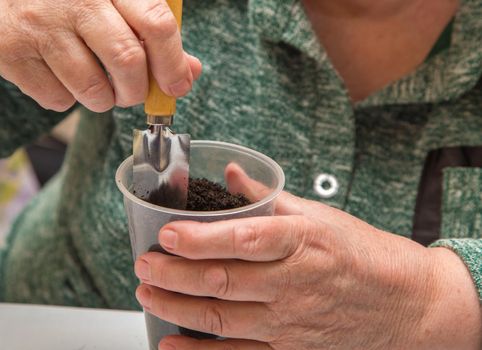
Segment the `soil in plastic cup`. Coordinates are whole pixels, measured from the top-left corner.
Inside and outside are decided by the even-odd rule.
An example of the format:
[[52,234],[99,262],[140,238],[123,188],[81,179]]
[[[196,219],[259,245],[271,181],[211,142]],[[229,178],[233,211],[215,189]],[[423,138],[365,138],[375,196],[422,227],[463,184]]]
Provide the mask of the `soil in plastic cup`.
[[[158,243],[158,234],[161,227],[170,222],[181,220],[189,220],[201,222],[209,222],[247,217],[264,216],[270,216],[274,214],[274,201],[283,189],[285,180],[283,171],[277,163],[268,157],[251,149],[232,144],[214,141],[191,141],[190,176],[194,178],[204,178],[222,185],[226,187],[224,176],[226,166],[231,163],[237,163],[250,178],[264,185],[267,189],[265,197],[252,204],[236,209],[206,212],[177,210],[154,205],[138,198],[131,192],[132,184],[132,157],[127,158],[119,167],[116,174],[116,183],[124,198],[124,204],[128,219],[129,230],[132,252],[134,260],[139,256],[149,251],[155,251],[164,252]],[[166,335],[181,334],[200,339],[205,338],[216,338],[216,336],[187,329],[165,322],[150,314],[145,311],[146,325],[150,349],[156,350],[161,339]]]

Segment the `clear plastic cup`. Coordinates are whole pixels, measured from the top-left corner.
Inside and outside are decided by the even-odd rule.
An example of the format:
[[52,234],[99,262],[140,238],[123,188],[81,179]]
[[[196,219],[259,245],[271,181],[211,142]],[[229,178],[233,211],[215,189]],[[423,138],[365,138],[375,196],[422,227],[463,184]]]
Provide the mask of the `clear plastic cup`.
[[[124,203],[127,214],[133,259],[149,251],[155,251],[164,252],[158,243],[158,233],[161,227],[170,222],[181,220],[190,220],[202,222],[210,222],[244,217],[265,216],[271,216],[274,212],[274,201],[283,189],[285,181],[284,174],[280,166],[270,158],[256,151],[237,145],[214,141],[192,141],[190,157],[190,176],[196,178],[205,178],[225,186],[224,171],[227,165],[234,162],[242,168],[251,179],[259,182],[271,190],[267,192],[266,196],[257,202],[237,209],[224,210],[207,212],[179,210],[161,207],[139,199],[130,191],[132,187],[132,170],[133,160],[132,156],[126,159],[119,167],[116,173],[116,182],[119,189],[124,194]],[[198,338],[215,338],[215,336],[182,328],[159,319],[145,312],[146,323],[150,349],[156,350],[161,339],[167,335],[182,334]]]

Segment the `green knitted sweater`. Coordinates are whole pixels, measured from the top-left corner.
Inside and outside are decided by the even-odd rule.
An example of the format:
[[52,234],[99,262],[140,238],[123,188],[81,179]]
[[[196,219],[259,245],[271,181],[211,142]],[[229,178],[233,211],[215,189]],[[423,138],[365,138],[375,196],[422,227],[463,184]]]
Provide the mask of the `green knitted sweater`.
[[[441,147],[482,145],[482,0],[464,0],[454,22],[450,48],[432,57],[415,71],[355,106],[351,104],[345,88],[312,30],[301,5],[298,0],[187,0],[185,4],[184,38],[186,49],[200,58],[204,64],[204,73],[191,94],[178,103],[176,131],[190,133],[193,139],[221,140],[245,145],[265,153],[279,162],[287,174],[287,190],[343,209],[383,230],[410,237],[418,186],[427,152]],[[132,128],[145,128],[143,106],[127,109],[116,108],[101,116],[84,110],[75,142],[70,147],[63,169],[32,202],[16,221],[0,259],[0,300],[131,309],[139,307],[133,294],[138,281],[134,276],[127,224],[121,196],[114,182],[114,173],[121,161],[131,154]],[[451,248],[464,260],[482,297],[482,168],[447,168],[444,174],[442,237],[435,245]],[[1,157],[46,132],[64,115],[45,111],[7,82],[0,81]],[[313,183],[320,173],[335,177],[340,188],[331,198],[320,198],[313,189]]]

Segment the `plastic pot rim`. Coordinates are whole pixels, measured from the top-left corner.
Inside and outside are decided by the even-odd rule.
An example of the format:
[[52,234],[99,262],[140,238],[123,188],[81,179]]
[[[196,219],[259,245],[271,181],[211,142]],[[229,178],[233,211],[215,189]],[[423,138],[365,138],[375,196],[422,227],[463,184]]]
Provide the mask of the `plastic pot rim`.
[[122,176],[128,169],[126,168],[132,168],[133,159],[132,155],[125,159],[118,168],[115,175],[116,185],[126,198],[144,207],[171,214],[182,216],[212,217],[219,216],[224,216],[228,214],[239,213],[252,210],[265,204],[275,200],[278,195],[282,192],[285,184],[285,178],[283,170],[274,160],[259,152],[246,147],[230,143],[218,141],[199,140],[191,141],[191,147],[196,147],[200,146],[218,148],[226,148],[248,154],[268,164],[273,170],[279,180],[278,184],[269,195],[259,201],[249,205],[233,209],[213,211],[192,211],[175,209],[164,207],[150,203],[138,198],[125,187],[122,182]]

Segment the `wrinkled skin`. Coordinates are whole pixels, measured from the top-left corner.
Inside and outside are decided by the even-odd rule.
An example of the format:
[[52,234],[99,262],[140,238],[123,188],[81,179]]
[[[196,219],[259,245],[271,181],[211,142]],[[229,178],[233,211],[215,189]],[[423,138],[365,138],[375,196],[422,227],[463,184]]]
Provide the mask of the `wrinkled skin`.
[[177,97],[185,95],[191,88],[193,82],[201,73],[201,61],[183,52],[181,38],[176,21],[165,0],[145,0],[141,1],[117,0],[38,0],[30,1],[0,0],[0,75],[15,84],[26,94],[32,97],[44,108],[63,112],[78,101],[95,112],[103,112],[116,105],[125,107],[144,102],[148,88],[147,62],[161,89],[168,94]]
[[[160,349],[247,349],[251,350],[380,349],[478,349],[480,345],[480,313],[477,295],[469,274],[461,260],[452,252],[443,248],[429,249],[407,239],[381,231],[337,209],[282,193],[277,203],[276,216],[233,220],[213,223],[172,222],[161,229],[159,239],[164,249],[179,256],[170,256],[158,253],[149,253],[136,260],[135,271],[143,283],[137,290],[137,296],[145,310],[165,320],[185,327],[226,337],[225,341],[209,340],[200,341],[181,336],[168,336],[161,341]],[[225,173],[231,192],[243,192],[254,200],[263,196],[264,188],[251,180],[236,165],[230,165]]]

